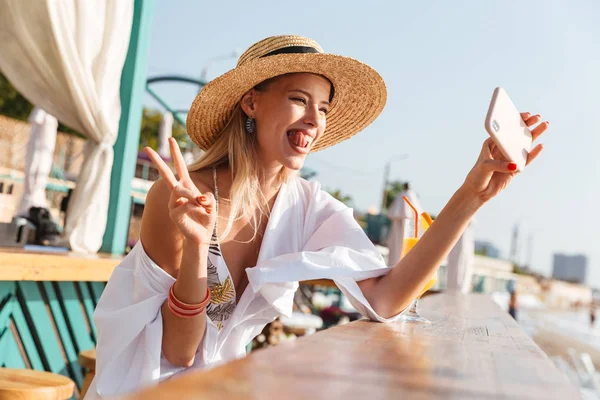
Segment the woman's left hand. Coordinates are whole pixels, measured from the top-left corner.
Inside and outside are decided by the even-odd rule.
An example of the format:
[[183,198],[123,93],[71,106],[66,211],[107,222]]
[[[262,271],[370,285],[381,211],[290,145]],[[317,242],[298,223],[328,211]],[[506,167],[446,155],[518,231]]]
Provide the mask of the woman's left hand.
[[[477,162],[466,178],[463,187],[473,194],[483,202],[486,202],[502,191],[510,182],[516,174],[516,164],[508,162],[491,137],[485,141]],[[530,127],[538,123],[541,119],[539,114],[532,116],[527,112],[520,114],[527,126]],[[550,126],[548,121],[541,123],[531,131],[533,142]],[[529,165],[540,154],[543,149],[543,144],[538,144],[529,153],[526,165]]]

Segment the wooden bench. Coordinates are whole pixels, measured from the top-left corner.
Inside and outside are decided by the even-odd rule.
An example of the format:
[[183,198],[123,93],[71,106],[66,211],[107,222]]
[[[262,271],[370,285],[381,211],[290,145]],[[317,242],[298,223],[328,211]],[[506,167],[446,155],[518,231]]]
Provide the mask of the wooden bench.
[[201,398],[206,400],[267,399],[275,398],[288,399],[513,399],[579,399],[579,393],[555,367],[549,359],[509,315],[485,295],[437,294],[423,299],[420,303],[421,313],[433,322],[429,324],[398,322],[386,324],[360,320],[274,347],[252,353],[247,357],[207,371],[188,372],[180,377],[175,377],[156,386],[122,398],[122,400],[188,400]]
[[0,368],[0,399],[7,400],[65,400],[70,398],[73,394],[75,385],[72,380],[61,375],[47,372],[39,371],[18,369]]

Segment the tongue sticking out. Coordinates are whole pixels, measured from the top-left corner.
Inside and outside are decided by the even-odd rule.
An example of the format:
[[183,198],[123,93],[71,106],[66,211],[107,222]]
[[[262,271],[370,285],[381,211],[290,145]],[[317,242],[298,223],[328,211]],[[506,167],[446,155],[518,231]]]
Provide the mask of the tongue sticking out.
[[305,148],[308,144],[306,137],[303,132],[299,131],[288,132],[288,138],[290,142],[294,145],[298,147]]

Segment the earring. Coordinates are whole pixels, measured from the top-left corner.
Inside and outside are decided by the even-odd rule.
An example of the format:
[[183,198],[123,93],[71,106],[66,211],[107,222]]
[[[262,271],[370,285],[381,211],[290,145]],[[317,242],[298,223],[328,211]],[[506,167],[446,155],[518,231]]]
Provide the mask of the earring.
[[255,129],[255,122],[253,118],[249,117],[247,117],[245,127],[246,132],[249,134],[250,134],[254,133]]

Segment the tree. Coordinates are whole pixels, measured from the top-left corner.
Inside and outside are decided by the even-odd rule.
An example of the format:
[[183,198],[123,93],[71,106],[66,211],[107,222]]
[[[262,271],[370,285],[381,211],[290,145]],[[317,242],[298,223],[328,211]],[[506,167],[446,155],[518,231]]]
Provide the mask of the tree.
[[[159,128],[163,113],[160,111],[143,108],[140,136],[139,149],[141,150],[143,147],[148,146],[156,150],[158,149],[158,136]],[[172,135],[181,146],[185,146],[187,143],[187,134],[185,128],[175,120],[172,130]]]
[[386,189],[385,208],[389,208],[393,201],[397,196],[401,192],[405,190],[405,185],[409,182],[399,181],[388,182]]
[[4,75],[0,73],[0,114],[26,122],[29,115],[33,108],[33,105],[26,99],[15,89]]
[[305,167],[300,170],[300,174],[301,178],[308,180],[312,179],[313,178],[317,175],[317,172],[314,170]]
[[328,192],[331,196],[345,204],[348,205],[352,203],[352,199],[351,196],[342,194],[340,190],[336,189],[337,190],[329,190]]

